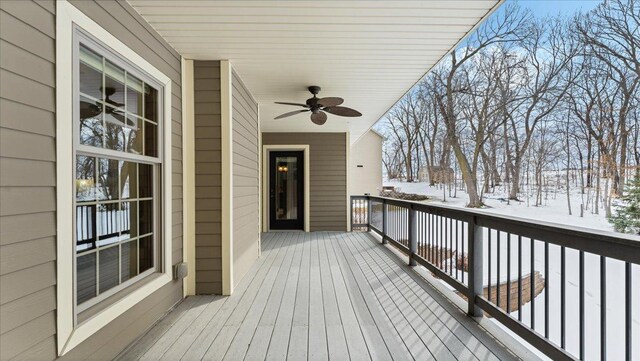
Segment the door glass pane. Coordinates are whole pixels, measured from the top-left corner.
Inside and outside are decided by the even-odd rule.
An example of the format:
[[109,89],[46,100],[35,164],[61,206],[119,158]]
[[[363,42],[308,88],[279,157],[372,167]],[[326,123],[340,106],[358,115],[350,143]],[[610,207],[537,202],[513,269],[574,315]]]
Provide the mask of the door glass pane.
[[298,174],[298,166],[296,157],[276,157],[275,162],[275,189],[276,195],[275,199],[276,217],[277,220],[294,220],[298,219],[298,184],[297,180]]

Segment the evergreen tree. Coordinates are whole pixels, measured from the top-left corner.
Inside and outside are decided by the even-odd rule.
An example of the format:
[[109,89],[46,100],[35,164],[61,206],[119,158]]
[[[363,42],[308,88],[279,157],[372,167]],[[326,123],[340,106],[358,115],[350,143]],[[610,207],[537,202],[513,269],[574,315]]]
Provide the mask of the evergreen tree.
[[622,203],[618,208],[615,215],[609,218],[609,222],[613,225],[614,229],[619,232],[640,234],[640,175],[636,174],[634,178],[627,183],[625,196],[621,197]]

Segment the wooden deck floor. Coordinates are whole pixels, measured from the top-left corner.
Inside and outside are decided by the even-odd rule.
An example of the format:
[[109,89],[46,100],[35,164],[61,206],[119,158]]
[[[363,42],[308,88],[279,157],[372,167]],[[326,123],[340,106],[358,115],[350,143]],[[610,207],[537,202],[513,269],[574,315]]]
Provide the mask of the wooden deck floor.
[[486,332],[473,320],[422,279],[389,250],[364,233],[319,232],[315,233],[284,232],[263,234],[263,255],[239,284],[232,296],[202,296],[188,297],[121,356],[122,360],[142,359],[147,360],[371,360],[508,360],[517,358]]

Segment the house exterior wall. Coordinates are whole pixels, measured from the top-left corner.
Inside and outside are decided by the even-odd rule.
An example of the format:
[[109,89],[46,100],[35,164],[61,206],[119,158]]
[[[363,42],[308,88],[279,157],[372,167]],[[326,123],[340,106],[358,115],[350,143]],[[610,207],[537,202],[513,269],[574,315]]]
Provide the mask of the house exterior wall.
[[309,145],[309,164],[304,165],[310,169],[310,231],[347,231],[347,133],[262,133],[262,145]]
[[221,122],[220,87],[220,61],[194,61],[194,86],[195,154],[195,179],[196,195],[195,210],[196,224],[195,228],[196,266],[196,294],[222,294],[221,228]]
[[349,178],[349,195],[361,195],[368,193],[371,195],[377,195],[382,186],[382,149],[383,137],[372,131],[367,131],[356,143],[351,146],[349,163],[350,161]]
[[239,282],[259,255],[259,239],[260,235],[259,214],[259,141],[258,105],[236,72],[233,70],[231,79],[232,85],[232,121],[233,183],[233,275],[234,285]]
[[[0,72],[1,76],[0,99],[0,350],[0,359],[52,360],[56,358],[56,190],[55,53],[56,1],[4,1],[0,3]],[[72,0],[75,6],[172,79],[172,128],[166,130],[172,133],[173,178],[168,187],[173,187],[173,223],[171,256],[173,265],[182,260],[182,252],[181,77],[180,56],[124,1],[103,2]],[[118,317],[65,355],[63,359],[111,359],[146,330],[182,297],[182,282],[174,281],[163,287]]]

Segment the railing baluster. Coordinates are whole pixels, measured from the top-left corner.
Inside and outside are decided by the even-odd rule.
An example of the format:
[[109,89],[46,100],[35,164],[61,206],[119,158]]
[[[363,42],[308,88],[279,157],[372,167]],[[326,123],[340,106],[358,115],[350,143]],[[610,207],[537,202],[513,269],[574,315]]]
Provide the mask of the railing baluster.
[[[492,237],[492,230],[491,228],[487,228],[488,234],[488,300],[491,301],[492,279],[491,277],[492,273],[492,243],[491,245]],[[470,250],[471,252],[471,245],[469,245]]]
[[585,353],[585,307],[584,290],[585,286],[584,281],[584,252],[580,250],[579,255],[579,358],[584,361]]
[[549,339],[549,243],[545,241],[544,245],[544,249],[545,255],[544,254],[545,264],[544,272],[545,280],[545,301],[544,299],[545,305],[545,338]]
[[530,327],[535,330],[535,292],[536,288],[535,273],[535,240],[532,238],[530,238],[530,300],[531,304],[530,321]]
[[453,276],[453,264],[454,260],[453,259],[454,255],[453,250],[453,229],[452,224],[453,219],[449,218],[449,245],[450,243],[449,250],[449,274]]
[[601,360],[604,361],[607,359],[606,354],[607,349],[606,346],[606,329],[607,331],[606,322],[607,319],[606,314],[606,306],[607,302],[606,295],[606,259],[604,256],[600,256],[600,301],[601,305],[600,310],[600,344],[601,349],[600,350]]
[[632,360],[632,293],[632,270],[631,263],[627,262],[625,264],[625,358],[628,361]]
[[563,245],[561,248],[561,293],[561,307],[560,311],[561,323],[561,348],[565,349],[566,345],[566,328],[565,321],[566,323],[565,306],[566,306],[565,299],[566,289],[565,291],[566,271],[565,248]]
[[522,321],[522,237],[518,235],[518,319],[521,323]]
[[512,309],[511,304],[511,247],[510,234],[507,234],[507,269],[507,303],[506,310],[507,308],[507,313],[510,314]]
[[499,309],[500,307],[500,299],[501,297],[500,292],[501,276],[500,278],[501,264],[501,233],[498,229],[497,231],[496,240],[497,249],[496,260],[497,269],[496,274],[496,304]]

